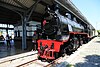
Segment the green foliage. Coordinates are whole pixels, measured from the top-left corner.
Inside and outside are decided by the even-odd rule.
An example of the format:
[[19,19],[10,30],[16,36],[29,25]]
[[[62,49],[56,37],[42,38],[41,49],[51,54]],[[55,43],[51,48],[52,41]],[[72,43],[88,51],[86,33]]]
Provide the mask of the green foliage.
[[65,67],[76,67],[74,65],[70,64],[69,64]]
[[100,30],[97,30],[98,33],[100,33]]
[[99,37],[100,35],[100,30],[97,30],[98,34]]

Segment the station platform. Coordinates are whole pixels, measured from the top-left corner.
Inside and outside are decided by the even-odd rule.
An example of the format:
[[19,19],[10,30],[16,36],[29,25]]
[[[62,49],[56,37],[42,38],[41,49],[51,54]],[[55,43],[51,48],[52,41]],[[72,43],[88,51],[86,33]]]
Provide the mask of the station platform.
[[0,59],[3,58],[14,55],[19,54],[26,52],[29,52],[26,50],[22,51],[21,49],[15,48],[14,41],[11,41],[11,47],[7,47],[5,40],[4,42],[0,42]]
[[84,45],[82,46],[84,47],[78,48],[80,49],[73,54],[73,58],[71,58],[68,60],[67,60],[69,64],[70,64],[76,67],[100,67],[100,37],[96,37],[93,39],[88,43]]
[[94,38],[89,42],[87,44],[83,44],[83,45],[79,47],[81,48],[79,48],[74,52],[67,58],[66,55],[64,58],[63,56],[63,60],[62,58],[58,63],[57,67],[100,67],[100,37],[96,37]]

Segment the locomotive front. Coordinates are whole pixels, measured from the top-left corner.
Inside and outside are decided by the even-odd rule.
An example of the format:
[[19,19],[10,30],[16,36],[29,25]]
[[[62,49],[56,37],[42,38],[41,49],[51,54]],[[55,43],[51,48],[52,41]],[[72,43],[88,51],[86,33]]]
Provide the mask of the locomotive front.
[[72,50],[75,50],[80,46],[82,42],[80,41],[84,41],[84,43],[86,38],[87,40],[87,35],[88,34],[84,33],[84,29],[86,25],[79,24],[79,23],[70,19],[68,19],[67,15],[64,15],[60,13],[59,8],[56,4],[55,8],[54,5],[50,7],[47,7],[46,9],[46,13],[44,14],[44,18],[43,22],[41,26],[41,32],[39,34],[39,38],[37,42],[38,42],[38,53],[40,58],[49,59],[53,60],[54,59],[59,58],[57,57],[64,55],[62,54],[67,53],[64,51],[70,50],[68,51]]
[[58,11],[56,8],[52,10],[50,10],[52,9],[48,7],[44,16],[44,18],[42,26],[42,31],[40,36],[42,37],[38,40],[38,53],[40,58],[50,59],[54,59],[58,58],[58,55],[56,54],[58,54],[60,50],[60,46],[63,45],[63,41],[60,39],[62,39],[61,32],[61,25],[58,14],[57,15]]

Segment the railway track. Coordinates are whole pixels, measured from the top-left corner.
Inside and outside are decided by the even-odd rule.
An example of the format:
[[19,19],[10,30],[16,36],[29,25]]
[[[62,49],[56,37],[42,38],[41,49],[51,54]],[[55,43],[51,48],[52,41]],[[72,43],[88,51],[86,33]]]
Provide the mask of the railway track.
[[50,63],[46,61],[42,61],[37,59],[32,60],[25,63],[17,66],[18,67],[30,67],[34,66],[41,67],[49,67],[55,64],[56,64],[57,60],[61,58],[59,58],[51,62]]
[[44,61],[38,60],[38,54],[36,53],[33,54],[27,55],[19,57],[14,58],[0,62],[0,67],[31,67],[35,66],[40,67],[47,67],[56,66],[56,64],[58,64],[62,62],[61,59],[62,61],[64,57],[66,57],[66,59],[70,56],[65,55],[67,56],[61,57],[60,57],[57,59],[51,62]]
[[32,52],[34,53],[30,52],[29,53],[25,53],[13,56],[1,59],[0,60],[0,67],[15,67],[19,65],[17,64],[21,64],[24,63],[27,59],[30,60],[33,58],[35,58],[33,59],[37,58],[37,52]]
[[[36,53],[32,54],[31,54],[19,57],[8,60],[6,60],[2,62],[0,62],[0,67],[36,67],[34,66],[41,67],[56,67],[57,64],[61,64],[59,63],[66,61],[64,60],[68,61],[69,61],[69,60],[71,56],[72,55],[73,57],[73,54],[70,55],[66,55],[63,57],[61,57],[49,63],[49,62],[38,60],[37,56],[38,58],[38,54]],[[79,50],[85,47],[85,45],[81,46],[80,48],[77,48],[79,49],[72,53],[76,54],[77,51],[81,51]]]
[[35,54],[30,54],[22,56],[16,56],[16,58],[11,57],[13,58],[11,59],[6,59],[8,60],[5,59],[4,61],[0,61],[0,67],[31,67],[35,66],[40,67],[49,67],[58,63],[58,59],[59,61],[62,57],[59,58],[49,63],[50,62],[38,60],[38,58],[36,57],[38,57],[37,53],[33,53]]
[[[40,67],[48,67],[57,66],[55,65],[61,63],[60,59],[61,60],[64,58],[62,57],[59,58],[51,62],[43,61],[36,59],[29,61],[20,65],[16,66],[17,67],[31,67],[35,66]],[[66,56],[67,58],[69,57],[67,56]]]

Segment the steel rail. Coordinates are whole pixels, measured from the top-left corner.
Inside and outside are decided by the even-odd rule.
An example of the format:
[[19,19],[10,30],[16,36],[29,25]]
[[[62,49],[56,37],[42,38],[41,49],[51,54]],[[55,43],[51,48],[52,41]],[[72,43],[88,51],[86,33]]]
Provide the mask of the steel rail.
[[3,61],[4,62],[0,62],[0,64],[7,62],[10,62],[11,60],[11,62],[17,59],[25,58],[26,57],[31,56],[36,54],[38,53],[34,53],[34,54],[24,56],[12,59]]

